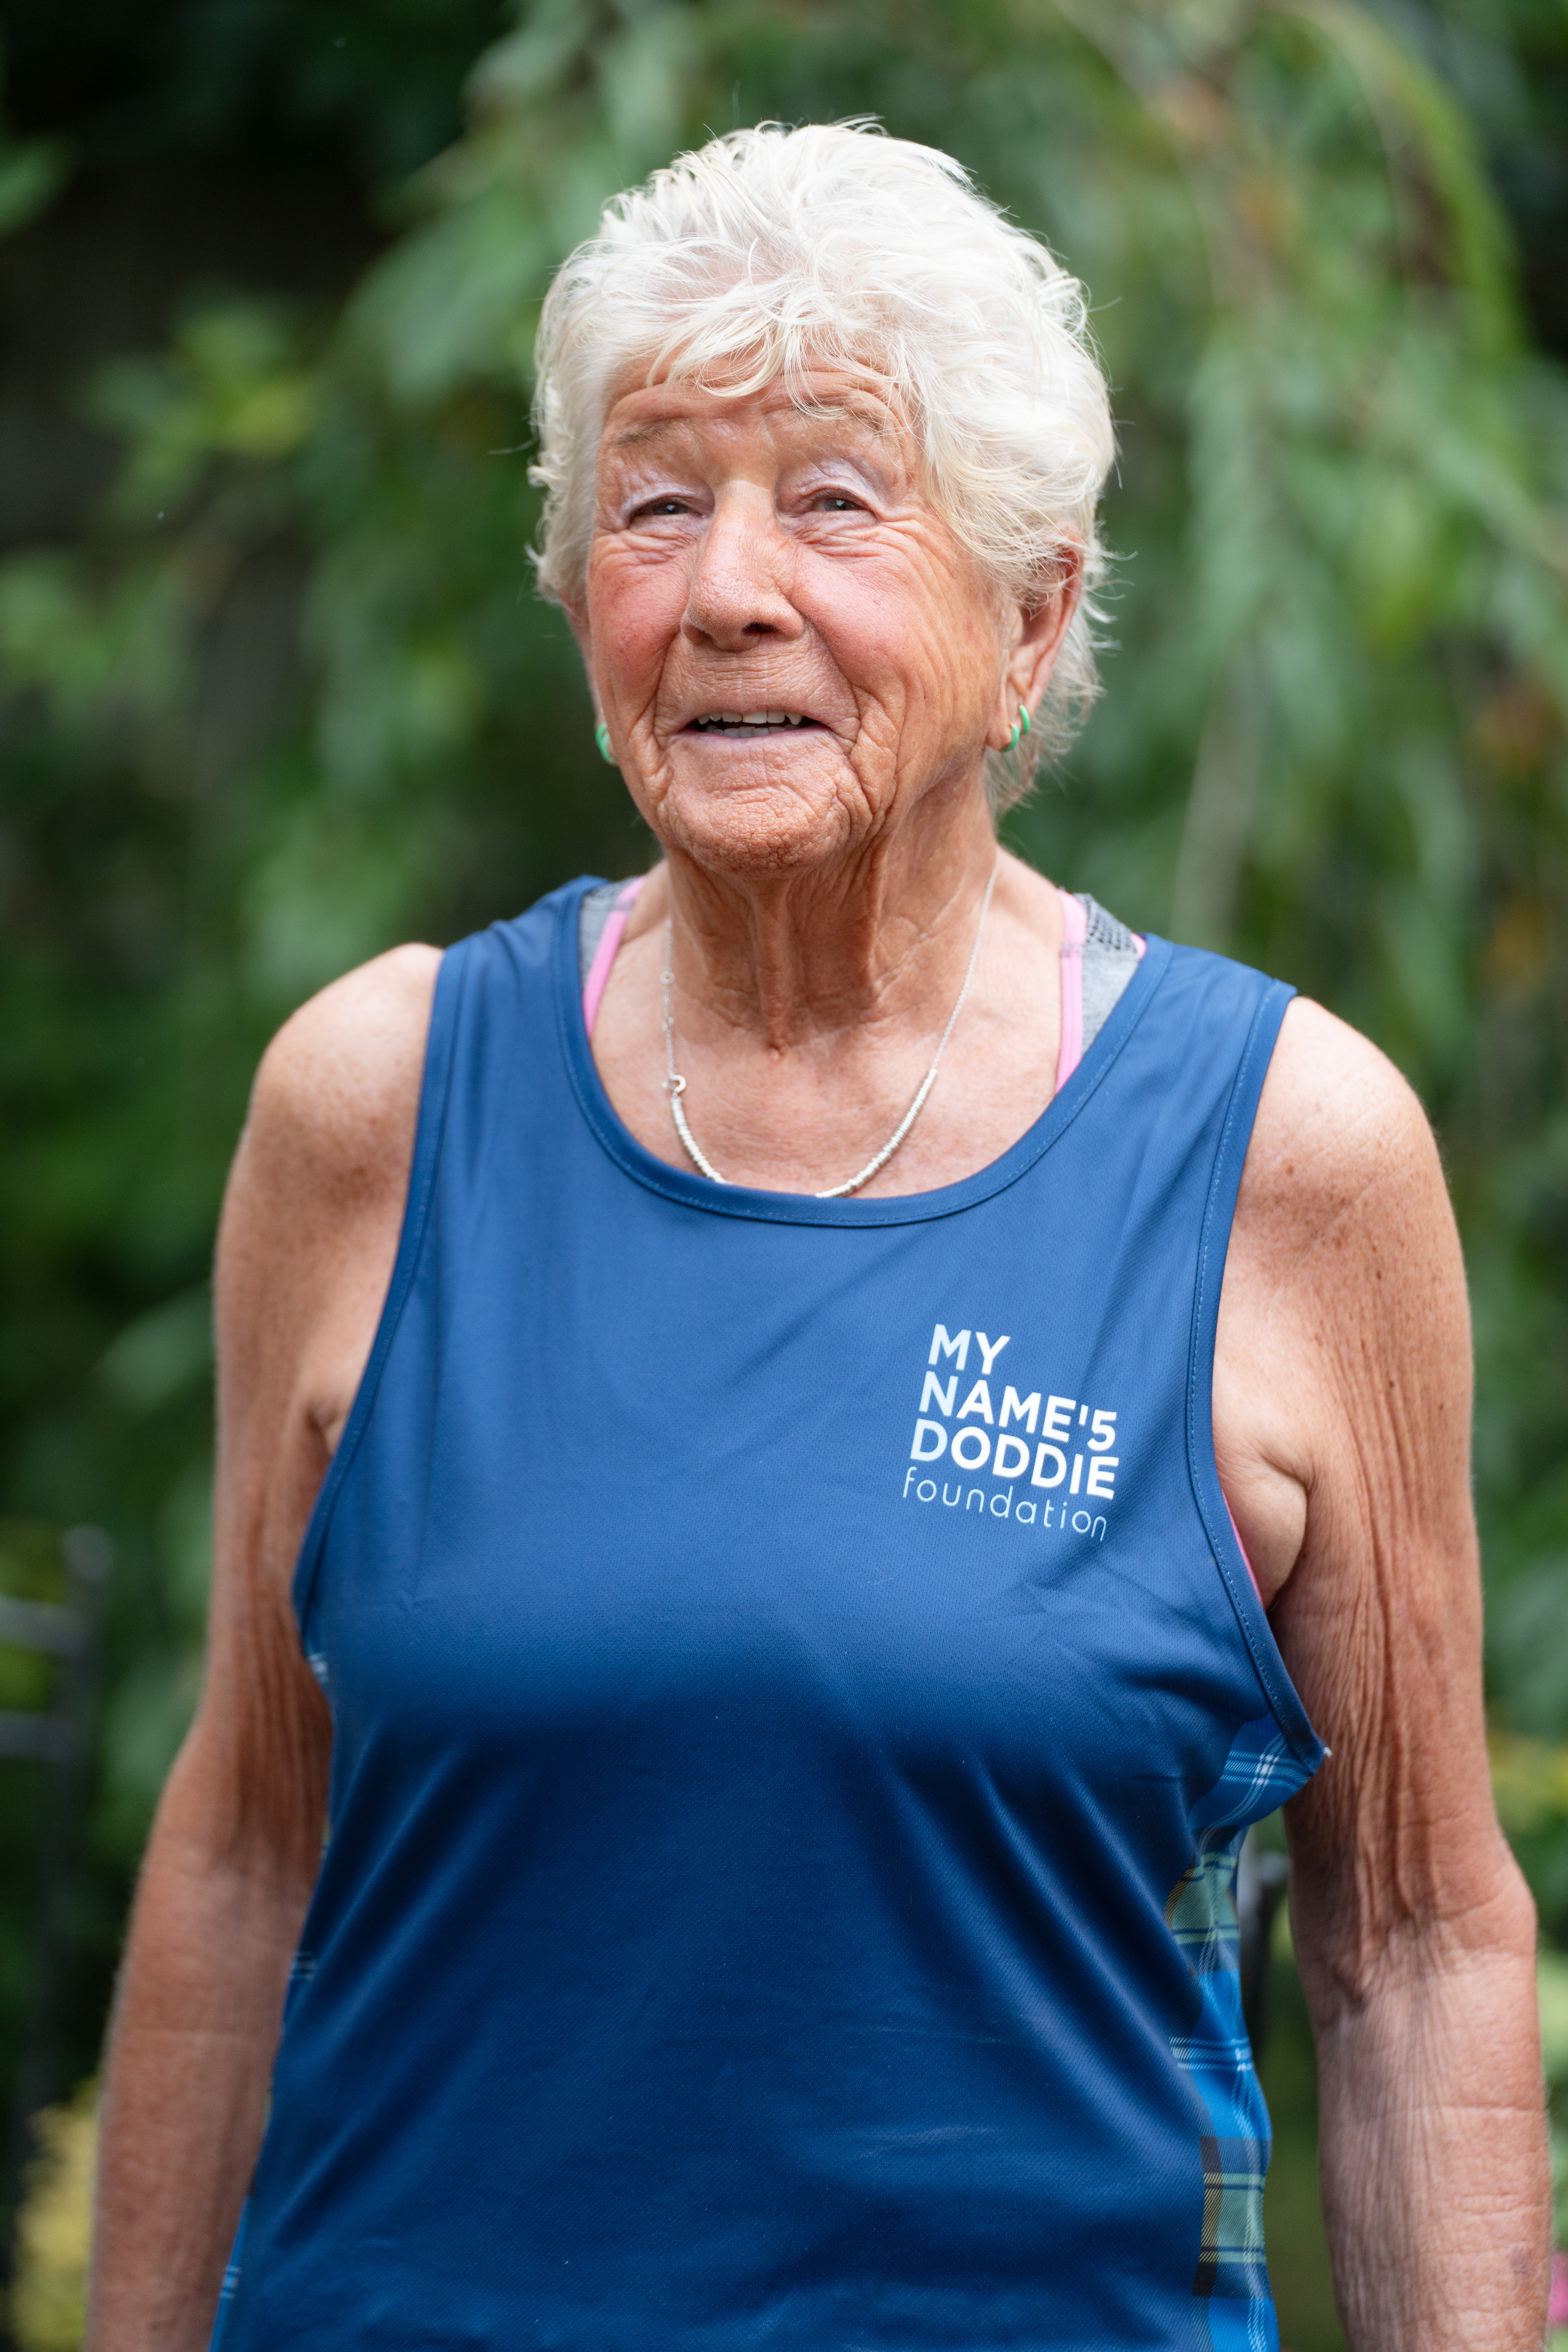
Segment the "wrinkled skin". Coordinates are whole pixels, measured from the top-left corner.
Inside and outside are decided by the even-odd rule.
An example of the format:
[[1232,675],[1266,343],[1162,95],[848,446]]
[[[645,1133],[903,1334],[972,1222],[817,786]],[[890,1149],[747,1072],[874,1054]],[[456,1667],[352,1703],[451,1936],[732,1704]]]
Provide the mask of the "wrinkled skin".
[[[886,383],[824,371],[804,415],[778,390],[740,402],[677,383],[624,384],[603,436],[593,552],[574,623],[615,753],[666,855],[638,902],[603,1003],[594,1047],[616,1110],[647,1148],[681,1163],[664,1092],[659,977],[670,919],[679,1054],[694,1130],[730,1180],[799,1191],[837,1183],[886,1140],[914,1089],[957,993],[988,876],[998,873],[972,992],[940,1081],[906,1145],[867,1192],[920,1192],[971,1174],[1015,1141],[1050,1099],[1059,1033],[1058,898],[1041,878],[997,851],[983,793],[982,756],[1043,693],[1079,583],[1071,550],[1027,610],[994,595],[922,490],[915,445]],[[1416,1101],[1375,1049],[1319,1008],[1298,1001],[1285,1017],[1247,1158],[1223,1287],[1213,1399],[1219,1471],[1291,1674],[1333,1757],[1290,1809],[1293,1933],[1320,2047],[1324,2193],[1342,2307],[1353,2352],[1533,2352],[1544,2324],[1548,2219],[1531,1907],[1492,1814],[1480,1713],[1479,1581],[1468,1485],[1470,1357],[1462,1266],[1435,1148]],[[104,2138],[93,2352],[193,2352],[205,2344],[229,2239],[259,2137],[286,1975],[320,1853],[331,1723],[300,1654],[287,1591],[298,1542],[365,1362],[397,1244],[437,954],[411,946],[349,975],[297,1013],[266,1055],[229,1187],[218,1254],[220,1468],[209,1677],[151,1843],[119,2004]],[[734,739],[693,723],[720,711],[802,713],[814,724]]]

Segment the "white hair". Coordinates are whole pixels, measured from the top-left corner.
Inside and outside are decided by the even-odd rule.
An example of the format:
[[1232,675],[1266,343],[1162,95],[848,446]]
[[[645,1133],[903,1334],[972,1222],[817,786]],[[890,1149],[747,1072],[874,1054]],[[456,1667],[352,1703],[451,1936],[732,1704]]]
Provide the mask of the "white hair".
[[680,157],[605,206],[598,230],[562,264],[544,302],[536,350],[539,458],[530,477],[546,490],[537,569],[543,592],[564,604],[581,601],[592,534],[597,446],[613,391],[632,366],[705,382],[720,396],[742,397],[781,377],[797,382],[813,362],[871,365],[893,383],[922,448],[927,491],[1001,594],[1028,605],[1058,580],[1064,552],[1081,554],[1085,592],[1063,640],[1044,708],[1016,753],[989,759],[993,804],[1005,807],[1028,788],[1037,749],[1059,746],[1096,693],[1093,590],[1105,571],[1095,508],[1115,450],[1107,387],[1088,335],[1084,290],[1038,241],[1004,217],[950,156],[857,121],[789,129],[772,123],[728,134]]

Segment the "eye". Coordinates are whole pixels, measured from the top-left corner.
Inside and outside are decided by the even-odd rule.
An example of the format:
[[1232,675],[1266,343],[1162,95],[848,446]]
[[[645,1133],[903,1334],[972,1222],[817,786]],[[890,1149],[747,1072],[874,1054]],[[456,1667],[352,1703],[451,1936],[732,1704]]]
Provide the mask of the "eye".
[[841,491],[820,493],[815,502],[819,510],[831,513],[862,512],[867,510],[862,502]]
[[651,519],[660,519],[690,512],[689,501],[675,496],[665,496],[646,501],[632,509],[627,520],[634,521]]

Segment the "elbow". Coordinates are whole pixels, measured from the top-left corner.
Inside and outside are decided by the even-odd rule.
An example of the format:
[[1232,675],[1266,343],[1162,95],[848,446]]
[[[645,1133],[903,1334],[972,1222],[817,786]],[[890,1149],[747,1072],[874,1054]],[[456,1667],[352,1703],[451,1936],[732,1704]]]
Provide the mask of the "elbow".
[[1292,1910],[1297,1958],[1310,2012],[1319,2030],[1376,2011],[1390,1995],[1399,2000],[1420,1989],[1521,1976],[1533,1983],[1538,1927],[1535,1904],[1518,1864],[1499,1833],[1495,1850],[1469,1870],[1447,1874],[1442,1885],[1412,1899],[1393,1876],[1352,1904],[1313,1901],[1311,1896]]

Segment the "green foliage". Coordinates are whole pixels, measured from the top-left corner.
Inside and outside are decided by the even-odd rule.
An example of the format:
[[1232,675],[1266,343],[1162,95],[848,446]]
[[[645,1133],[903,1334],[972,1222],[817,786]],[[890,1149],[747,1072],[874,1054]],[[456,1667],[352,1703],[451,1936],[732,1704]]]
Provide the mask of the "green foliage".
[[0,236],[20,227],[51,200],[65,179],[69,164],[65,150],[57,142],[5,141],[0,147]]
[[88,166],[112,170],[218,153],[328,152],[394,198],[396,182],[450,141],[460,128],[462,79],[476,55],[505,27],[504,0],[12,0],[6,11],[6,52],[14,84],[40,95],[51,112],[65,102]]
[[28,2169],[26,2200],[19,2217],[16,2273],[9,2301],[10,2333],[19,2352],[78,2352],[84,2328],[93,2175],[97,2132],[97,2084],[90,2080],[81,2084],[70,2101],[46,2111],[38,2119],[36,2152]]
[[[165,350],[115,363],[90,395],[125,449],[118,489],[87,541],[0,563],[0,678],[5,751],[0,1067],[10,1146],[0,1165],[4,1507],[43,1520],[103,1519],[121,1540],[97,1847],[106,1887],[130,1863],[195,1689],[205,1563],[206,1264],[220,1186],[260,1044],[305,992],[402,936],[452,939],[578,870],[635,871],[649,846],[592,745],[587,699],[564,623],[532,596],[525,551],[538,508],[525,478],[531,341],[546,276],[610,194],[714,127],[875,111],[892,131],[947,147],[1088,281],[1118,402],[1122,454],[1108,518],[1120,559],[1105,699],[1079,749],[1009,828],[1030,856],[1140,924],[1227,947],[1291,979],[1374,1036],[1405,1070],[1438,1123],[1469,1254],[1480,1361],[1478,1488],[1493,1587],[1495,1705],[1518,1735],[1568,1736],[1568,1236],[1564,999],[1568,984],[1568,398],[1562,372],[1530,346],[1471,89],[1508,84],[1510,17],[1396,19],[1349,0],[536,0],[472,71],[468,131],[412,183],[401,231],[338,312],[219,295],[190,302]],[[1558,1931],[1568,1926],[1568,1811],[1543,1811],[1519,1841]],[[331,82],[314,14],[279,8],[269,35]],[[342,23],[377,41],[393,88],[399,15],[363,1]]]

